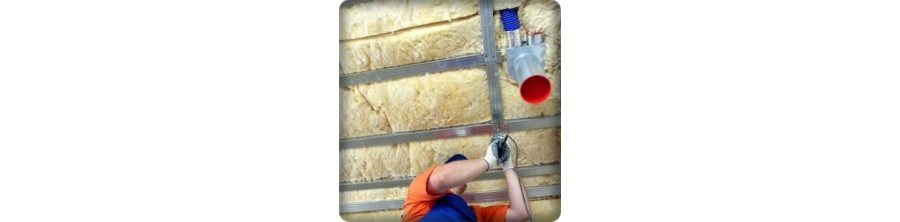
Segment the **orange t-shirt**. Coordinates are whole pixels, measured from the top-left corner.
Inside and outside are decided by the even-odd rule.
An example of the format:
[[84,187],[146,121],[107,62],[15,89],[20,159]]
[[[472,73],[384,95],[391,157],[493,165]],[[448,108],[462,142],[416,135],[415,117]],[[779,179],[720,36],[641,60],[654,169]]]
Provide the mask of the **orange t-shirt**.
[[[436,194],[432,194],[427,191],[427,181],[431,174],[438,165],[433,165],[417,176],[413,179],[408,189],[406,198],[403,206],[402,221],[418,221],[428,213],[433,205],[434,201],[444,196],[447,192]],[[485,221],[500,222],[505,221],[508,205],[501,204],[484,207],[476,205],[470,205],[473,210],[479,222]]]

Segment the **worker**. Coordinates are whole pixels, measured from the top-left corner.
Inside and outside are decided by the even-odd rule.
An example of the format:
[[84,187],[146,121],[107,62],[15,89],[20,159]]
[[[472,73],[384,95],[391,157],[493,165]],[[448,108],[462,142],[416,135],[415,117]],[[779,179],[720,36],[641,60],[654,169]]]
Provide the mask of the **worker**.
[[[528,221],[530,217],[530,204],[526,201],[527,195],[521,186],[513,164],[514,159],[506,156],[506,160],[499,164],[498,153],[499,146],[489,146],[483,158],[470,160],[461,154],[456,154],[451,157],[443,164],[431,166],[412,180],[408,189],[406,198],[403,205],[402,221],[489,221],[493,222],[514,221]],[[463,194],[467,187],[466,184],[490,169],[503,167],[503,173],[507,182],[509,204],[503,204],[487,206],[469,205]]]

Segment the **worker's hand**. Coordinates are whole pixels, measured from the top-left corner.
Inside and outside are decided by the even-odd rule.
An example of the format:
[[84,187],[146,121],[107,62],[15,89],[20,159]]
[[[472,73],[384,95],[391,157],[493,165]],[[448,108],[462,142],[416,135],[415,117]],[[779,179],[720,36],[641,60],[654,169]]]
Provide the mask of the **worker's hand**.
[[498,167],[498,160],[497,156],[499,152],[498,147],[491,143],[487,148],[484,158],[483,158],[488,164],[489,169],[496,168]]

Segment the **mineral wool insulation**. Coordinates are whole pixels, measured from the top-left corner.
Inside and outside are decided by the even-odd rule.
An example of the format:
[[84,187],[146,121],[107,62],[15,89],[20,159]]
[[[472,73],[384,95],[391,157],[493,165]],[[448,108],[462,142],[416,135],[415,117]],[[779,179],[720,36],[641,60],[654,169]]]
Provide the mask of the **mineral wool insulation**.
[[[340,9],[340,75],[353,75],[360,72],[475,54],[484,52],[477,0],[434,1],[376,0],[342,5]],[[473,67],[391,80],[340,87],[340,138],[350,138],[457,126],[488,122],[491,118],[486,72],[483,67]],[[470,157],[481,157],[490,139],[490,134],[465,137],[345,149],[340,150],[340,183],[389,180],[414,176],[433,164],[442,162],[455,153],[462,153]],[[494,10],[518,7],[521,26],[528,30],[542,30],[547,48],[545,69],[553,87],[550,97],[540,104],[528,104],[519,97],[516,82],[507,76],[505,60],[498,67],[501,90],[503,115],[505,119],[512,119],[556,115],[560,113],[559,5],[555,2],[547,0],[494,0]],[[560,127],[511,132],[511,136],[521,145],[518,166],[533,166],[560,162]],[[340,204],[402,199],[406,195],[406,187],[397,187],[340,192]],[[559,196],[531,198],[535,221],[553,220],[559,216]],[[351,221],[384,220],[399,221],[400,209],[373,212],[341,214],[343,218]],[[467,192],[506,190],[505,180],[471,181]],[[528,187],[560,184],[559,174],[521,178],[524,185]],[[504,54],[506,37],[496,12],[494,26],[497,50]]]

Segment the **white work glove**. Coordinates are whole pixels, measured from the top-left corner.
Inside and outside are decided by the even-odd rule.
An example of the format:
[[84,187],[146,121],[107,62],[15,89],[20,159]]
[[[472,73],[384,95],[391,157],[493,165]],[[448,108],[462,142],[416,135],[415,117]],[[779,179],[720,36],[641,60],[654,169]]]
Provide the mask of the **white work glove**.
[[497,159],[498,151],[498,147],[494,146],[492,145],[494,144],[489,144],[486,151],[485,155],[483,159],[488,163],[489,169],[496,168],[498,167],[498,157]]
[[505,171],[509,169],[513,169],[514,167],[514,161],[516,161],[512,158],[508,158],[506,162],[505,160],[502,164],[503,170]]

